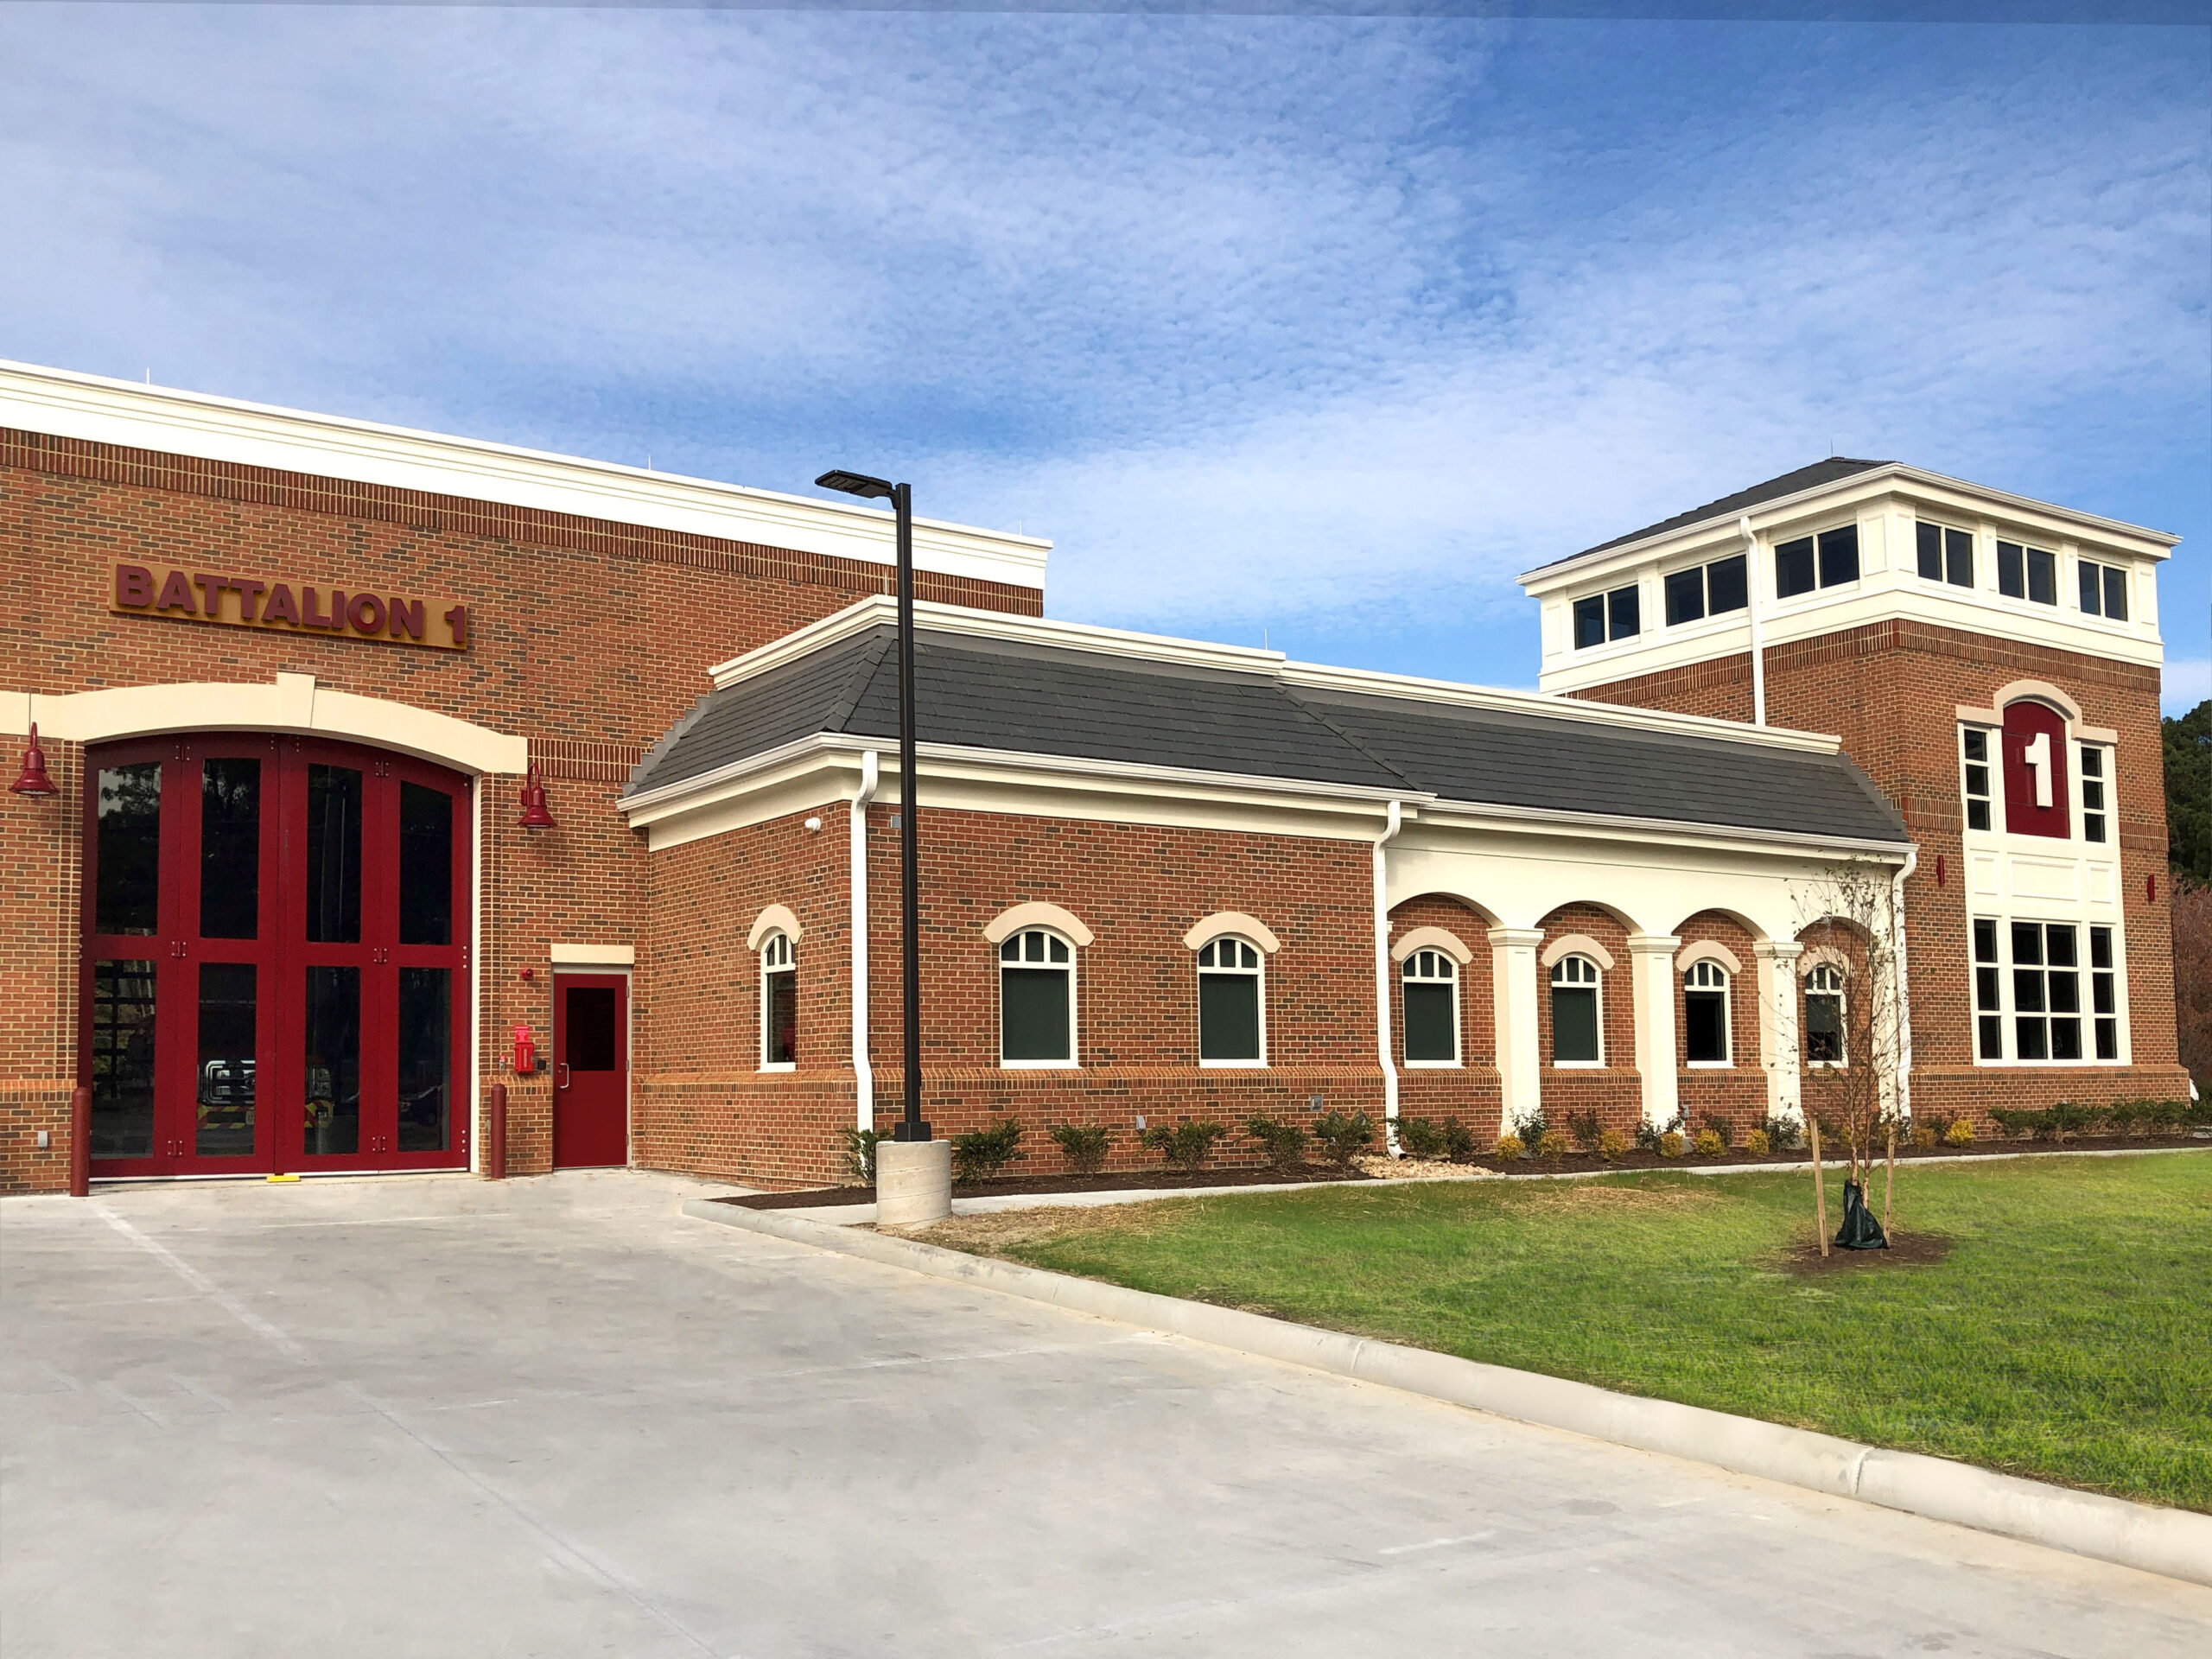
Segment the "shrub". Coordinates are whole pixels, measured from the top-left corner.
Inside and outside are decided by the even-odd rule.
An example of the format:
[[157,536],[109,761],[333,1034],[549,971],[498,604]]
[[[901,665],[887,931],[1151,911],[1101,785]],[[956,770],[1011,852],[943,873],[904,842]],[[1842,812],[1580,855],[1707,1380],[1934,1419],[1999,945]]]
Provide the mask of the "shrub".
[[1516,1118],[1510,1130],[1531,1153],[1539,1144],[1548,1126],[1541,1105]]
[[1332,1109],[1314,1118],[1312,1133],[1332,1160],[1340,1168],[1350,1168],[1357,1155],[1372,1146],[1376,1136],[1373,1122],[1364,1111],[1348,1114]]
[[[1721,1115],[1707,1113],[1700,1116],[1700,1122],[1705,1132],[1713,1136],[1718,1143],[1718,1149],[1726,1150],[1732,1143],[1733,1137],[1733,1128],[1728,1119]],[[1701,1134],[1699,1138],[1701,1144],[1705,1137]]]
[[2184,1100],[2163,1101],[2145,1100],[2139,1103],[2139,1115],[2149,1128],[2159,1133],[2181,1133],[2192,1121],[2191,1104]]
[[1940,1137],[1936,1127],[1931,1122],[1917,1122],[1912,1127],[1910,1138],[1910,1145],[1923,1150],[1930,1149],[1937,1146]]
[[2126,1136],[2134,1134],[2140,1115],[2141,1103],[2134,1099],[2120,1099],[2112,1103],[2103,1110],[2107,1124],[2114,1135]]
[[959,1181],[980,1181],[996,1176],[1008,1162],[1025,1155],[1018,1150],[1022,1131],[1018,1120],[1008,1116],[994,1128],[951,1137],[954,1178]]
[[1770,1155],[1770,1147],[1767,1132],[1762,1128],[1754,1128],[1745,1135],[1744,1151],[1751,1157],[1763,1158]]
[[893,1138],[890,1135],[873,1129],[847,1128],[841,1134],[841,1152],[845,1168],[861,1185],[874,1185],[875,1179],[875,1152],[878,1143]]
[[1773,1114],[1765,1118],[1760,1131],[1766,1136],[1771,1149],[1787,1150],[1797,1146],[1801,1136],[1801,1128],[1796,1121],[1780,1114]]
[[1662,1157],[1668,1158],[1677,1158],[1682,1155],[1685,1148],[1685,1141],[1681,1130],[1669,1129],[1659,1136],[1658,1150]]
[[1618,1161],[1629,1148],[1630,1143],[1627,1136],[1617,1128],[1605,1128],[1600,1136],[1598,1149],[1599,1154],[1607,1161]]
[[1453,1162],[1472,1162],[1478,1155],[1478,1145],[1471,1130],[1463,1123],[1454,1122],[1445,1125],[1446,1154]]
[[1493,1147],[1493,1157],[1501,1161],[1516,1161],[1527,1155],[1524,1144],[1517,1135],[1509,1131],[1499,1135]]
[[1291,1170],[1302,1164],[1308,1137],[1306,1131],[1296,1125],[1263,1115],[1252,1116],[1245,1125],[1247,1135],[1262,1147],[1270,1166],[1279,1170]]
[[1569,1116],[1567,1121],[1567,1128],[1577,1149],[1586,1154],[1594,1154],[1599,1150],[1604,1133],[1604,1127],[1598,1113],[1593,1109]]
[[1189,1120],[1173,1126],[1154,1125],[1143,1134],[1142,1145],[1160,1152],[1166,1164],[1188,1174],[1197,1174],[1210,1159],[1215,1142],[1228,1133],[1224,1125],[1208,1120]]
[[1408,1156],[1426,1160],[1438,1160],[1448,1156],[1448,1136],[1445,1128],[1423,1116],[1402,1117],[1398,1122],[1398,1137],[1402,1149]]
[[1110,1130],[1104,1126],[1078,1126],[1065,1122],[1052,1127],[1048,1132],[1075,1173],[1086,1175],[1096,1173],[1102,1168],[1110,1146]]
[[1971,1120],[1962,1116],[1952,1122],[1943,1133],[1942,1141],[1945,1145],[1955,1147],[1964,1147],[1973,1146],[1975,1137]]
[[1556,1165],[1563,1161],[1569,1149],[1569,1143],[1567,1135],[1558,1129],[1546,1129],[1541,1134],[1537,1147],[1538,1154]]
[[1991,1107],[1989,1115],[2006,1140],[2032,1140],[2044,1130],[2047,1121],[2045,1113],[2038,1109]]
[[2062,1100],[2056,1103],[2044,1115],[2046,1126],[2055,1143],[2063,1146],[2069,1134],[2078,1135],[2094,1128],[2106,1115],[2101,1109],[2085,1106],[2070,1101]]
[[1719,1133],[1709,1128],[1699,1131],[1694,1144],[1698,1154],[1702,1157],[1715,1157],[1724,1154],[1726,1149],[1726,1141]]

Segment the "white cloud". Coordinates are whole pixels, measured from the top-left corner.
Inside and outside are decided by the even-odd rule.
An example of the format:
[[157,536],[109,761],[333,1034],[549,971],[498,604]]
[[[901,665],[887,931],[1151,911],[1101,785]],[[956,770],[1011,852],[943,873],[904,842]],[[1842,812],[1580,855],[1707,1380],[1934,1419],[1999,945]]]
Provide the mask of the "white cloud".
[[2200,703],[2212,698],[2212,658],[2168,658],[2163,671],[2161,707],[2165,715],[2184,715]]

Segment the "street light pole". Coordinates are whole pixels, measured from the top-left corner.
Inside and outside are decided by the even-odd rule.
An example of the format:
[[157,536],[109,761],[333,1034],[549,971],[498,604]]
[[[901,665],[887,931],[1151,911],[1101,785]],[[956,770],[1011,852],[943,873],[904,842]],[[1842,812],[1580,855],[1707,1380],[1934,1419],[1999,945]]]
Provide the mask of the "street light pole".
[[817,486],[866,499],[888,499],[895,515],[900,817],[902,969],[902,1044],[905,1058],[904,1114],[893,1138],[904,1143],[931,1141],[931,1128],[921,1117],[922,1068],[918,936],[918,828],[916,804],[918,785],[911,485],[835,469],[817,478]]

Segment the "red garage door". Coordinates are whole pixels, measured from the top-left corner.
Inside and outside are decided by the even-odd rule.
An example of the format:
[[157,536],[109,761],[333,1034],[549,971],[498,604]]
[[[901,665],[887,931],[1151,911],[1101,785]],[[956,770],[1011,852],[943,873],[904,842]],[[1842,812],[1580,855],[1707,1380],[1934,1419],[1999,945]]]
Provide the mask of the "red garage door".
[[95,747],[87,757],[79,1078],[92,1090],[91,1152],[95,1177],[457,1166],[466,1163],[469,779],[408,757],[313,740],[243,734]]

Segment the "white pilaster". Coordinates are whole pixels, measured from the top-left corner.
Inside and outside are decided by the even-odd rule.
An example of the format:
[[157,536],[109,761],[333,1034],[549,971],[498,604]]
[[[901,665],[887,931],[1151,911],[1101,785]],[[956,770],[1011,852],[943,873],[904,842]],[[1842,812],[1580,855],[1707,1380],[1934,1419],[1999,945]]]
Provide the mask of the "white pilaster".
[[1802,1122],[1798,1020],[1798,963],[1804,948],[1801,942],[1763,939],[1753,944],[1758,966],[1761,1062],[1768,1075],[1769,1114]]
[[1675,1013],[1674,959],[1682,942],[1678,936],[1633,934],[1626,941],[1630,956],[1636,1064],[1642,1078],[1643,1122],[1662,1129],[1679,1115],[1679,1099]]
[[1537,952],[1545,937],[1541,930],[1497,927],[1487,931],[1492,948],[1492,996],[1498,1068],[1502,1088],[1502,1129],[1510,1130],[1519,1118],[1535,1110],[1540,1103]]

